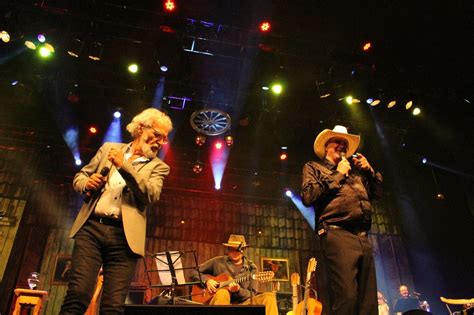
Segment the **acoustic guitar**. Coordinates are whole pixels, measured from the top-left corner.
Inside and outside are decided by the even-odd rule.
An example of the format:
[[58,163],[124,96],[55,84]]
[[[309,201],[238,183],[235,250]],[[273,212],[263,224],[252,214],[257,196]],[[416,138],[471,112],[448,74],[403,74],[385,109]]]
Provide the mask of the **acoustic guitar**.
[[322,309],[322,305],[319,301],[314,298],[310,298],[309,296],[311,280],[311,276],[314,271],[315,273],[317,262],[314,257],[309,260],[307,269],[307,273],[305,281],[305,287],[304,300],[299,303],[296,308],[295,315],[321,315]]
[[[224,273],[219,275],[215,277],[211,277],[208,279],[212,279],[218,282],[217,288],[223,288],[228,286],[232,283],[240,283],[251,279],[259,282],[263,282],[270,281],[274,276],[274,271],[266,271],[264,272],[258,272],[239,277],[234,279],[229,275]],[[191,295],[193,301],[205,304],[209,304],[210,301],[215,294],[215,292],[213,293],[208,291],[207,288],[202,288],[199,284],[193,286]]]
[[292,273],[290,279],[292,290],[292,310],[286,313],[288,314],[285,315],[293,315],[295,314],[298,303],[298,286],[300,282],[300,276],[299,274],[295,272],[296,273]]

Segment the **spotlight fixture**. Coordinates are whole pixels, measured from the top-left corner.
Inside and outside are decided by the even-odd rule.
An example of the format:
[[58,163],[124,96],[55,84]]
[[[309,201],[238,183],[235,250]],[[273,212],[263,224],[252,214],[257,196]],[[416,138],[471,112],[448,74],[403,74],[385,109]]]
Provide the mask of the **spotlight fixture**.
[[278,84],[273,84],[271,88],[272,92],[277,95],[281,94],[281,93],[283,89],[282,85],[277,83]]
[[424,156],[421,160],[422,164],[426,164],[428,161],[429,160],[425,157]]
[[293,196],[293,194],[291,190],[290,189],[286,189],[285,195],[290,198],[294,197]]
[[372,106],[376,106],[380,104],[382,102],[378,99],[373,100],[370,104]]
[[174,1],[170,0],[166,0],[164,4],[164,7],[166,11],[171,12],[175,10],[176,9],[176,5]]
[[271,23],[267,21],[265,21],[260,24],[260,31],[263,32],[269,32],[271,29]]
[[228,135],[226,136],[225,137],[225,142],[228,147],[231,147],[233,144],[234,140],[232,136],[233,135]]
[[75,164],[78,166],[80,166],[82,163],[81,159],[77,158],[75,160]]
[[118,111],[115,111],[113,115],[115,119],[116,117],[117,119],[121,117],[121,112],[117,110]]
[[37,37],[38,41],[42,43],[44,43],[46,40],[46,38],[44,34],[38,34]]
[[200,161],[196,161],[193,165],[192,169],[195,174],[200,174],[203,170],[203,163]]
[[412,113],[415,117],[416,116],[420,114],[421,113],[421,109],[417,107],[415,108],[414,109]]
[[412,107],[413,103],[414,102],[410,100],[410,101],[407,102],[405,106],[406,110],[408,110]]
[[366,101],[367,104],[371,105],[374,101],[372,98],[368,98]]
[[134,64],[130,64],[128,67],[128,70],[129,72],[134,74],[138,72],[138,65],[136,63],[132,63]]
[[395,106],[396,105],[396,101],[394,100],[393,100],[389,102],[387,106],[387,108],[391,108]]
[[280,155],[280,157],[279,157],[281,161],[283,161],[287,160],[288,156],[286,152],[281,152]]
[[372,46],[373,45],[369,42],[365,43],[363,47],[363,51],[369,51]]
[[51,51],[45,47],[43,46],[39,48],[38,52],[40,56],[46,58],[50,56],[51,55]]
[[222,148],[223,146],[221,141],[217,141],[214,146],[217,150],[223,149]]
[[75,38],[70,42],[69,47],[67,50],[67,53],[71,56],[77,58],[79,57],[83,50],[84,46],[84,42],[81,40],[77,38]]
[[10,41],[10,34],[6,31],[1,31],[0,34],[0,39],[4,42],[6,43]]
[[200,146],[200,147],[204,145],[206,141],[206,136],[201,134],[198,134],[195,139],[195,141],[196,145]]
[[98,133],[97,132],[97,128],[93,126],[89,127],[89,133],[94,134]]
[[160,65],[160,70],[163,72],[167,72],[168,71],[168,67],[166,65],[162,65],[161,67]]
[[101,60],[103,52],[103,45],[99,42],[94,42],[90,45],[89,50],[88,58],[92,60],[97,61]]
[[28,41],[24,41],[26,42],[24,43],[26,47],[32,50],[36,50],[37,47],[36,46],[32,41],[26,40]]
[[440,193],[437,193],[436,195],[436,199],[439,200],[444,200],[445,198],[444,194]]

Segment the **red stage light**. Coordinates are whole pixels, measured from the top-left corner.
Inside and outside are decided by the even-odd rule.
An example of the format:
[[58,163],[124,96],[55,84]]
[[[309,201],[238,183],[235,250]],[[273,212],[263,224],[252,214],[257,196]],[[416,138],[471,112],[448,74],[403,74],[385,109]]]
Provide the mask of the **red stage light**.
[[372,46],[370,42],[368,42],[364,44],[363,49],[365,51],[366,51],[370,50],[371,46]]
[[164,6],[165,10],[171,12],[175,10],[176,9],[176,5],[174,1],[170,0],[166,0],[164,4]]
[[97,128],[93,126],[89,127],[89,132],[92,134],[96,134],[97,132]]
[[215,147],[218,151],[219,150],[221,149],[223,145],[222,146],[222,142],[219,141],[215,143]]
[[270,22],[265,21],[260,24],[260,30],[263,32],[269,32],[271,28],[271,26]]
[[283,160],[287,160],[287,153],[284,153],[284,152],[280,154],[280,160],[285,161]]

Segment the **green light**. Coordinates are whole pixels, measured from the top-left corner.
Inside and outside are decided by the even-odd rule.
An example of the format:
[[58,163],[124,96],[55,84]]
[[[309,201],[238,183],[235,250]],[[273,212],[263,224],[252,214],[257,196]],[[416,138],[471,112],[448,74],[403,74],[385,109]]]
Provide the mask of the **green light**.
[[271,89],[273,93],[278,95],[279,93],[280,95],[283,89],[282,85],[280,84],[273,84],[271,88]]
[[43,46],[39,48],[39,55],[42,57],[46,58],[50,56],[51,55],[51,51],[47,48]]
[[353,103],[353,97],[351,96],[347,96],[345,99],[346,103],[350,105]]
[[128,71],[132,73],[137,73],[138,71],[138,65],[134,63],[132,65],[131,63],[128,67]]

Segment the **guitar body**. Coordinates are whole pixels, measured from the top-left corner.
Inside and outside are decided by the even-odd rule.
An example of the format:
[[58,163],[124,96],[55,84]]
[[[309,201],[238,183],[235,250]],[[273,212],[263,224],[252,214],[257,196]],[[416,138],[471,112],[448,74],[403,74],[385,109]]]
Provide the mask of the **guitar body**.
[[322,303],[317,300],[313,298],[308,298],[307,301],[307,312],[308,313],[304,314],[303,309],[304,311],[304,301],[302,301],[297,305],[296,310],[294,315],[317,315],[321,315],[322,311]]
[[[207,288],[203,288],[199,285],[193,285],[191,295],[192,293],[192,299],[193,301],[205,304],[209,304],[210,301],[215,294],[208,291]],[[233,278],[226,274],[221,274],[221,275],[214,277],[210,277],[210,279],[212,279],[220,283],[223,282],[229,281]]]
[[[224,273],[219,275],[215,277],[209,277],[209,279],[212,279],[218,282],[218,286],[217,289],[226,287],[233,282],[238,283],[251,279],[260,282],[270,281],[274,277],[274,273],[271,271],[266,271],[264,272],[259,272],[240,277],[234,279],[229,275]],[[198,302],[204,304],[209,304],[210,301],[215,294],[208,291],[207,288],[204,288],[199,285],[193,285],[191,294],[193,302]]]

